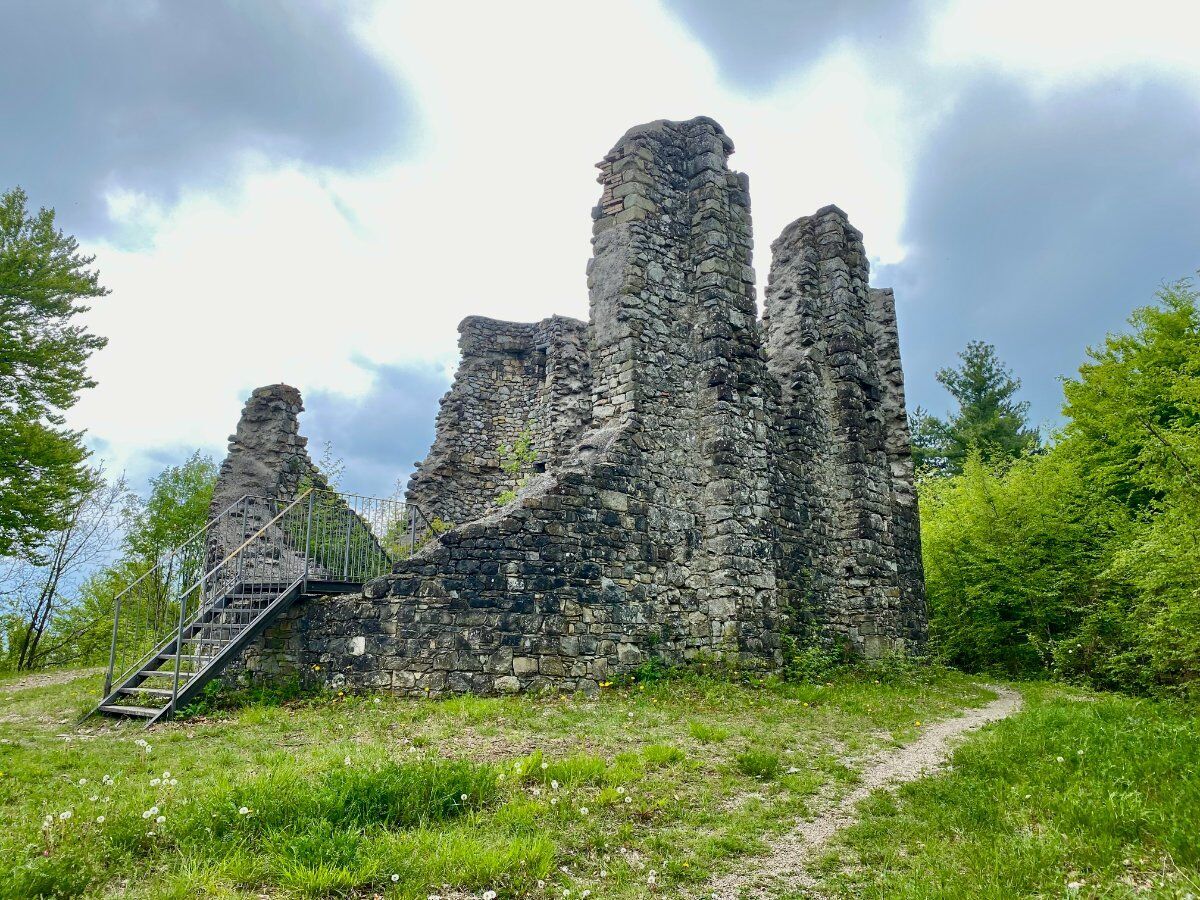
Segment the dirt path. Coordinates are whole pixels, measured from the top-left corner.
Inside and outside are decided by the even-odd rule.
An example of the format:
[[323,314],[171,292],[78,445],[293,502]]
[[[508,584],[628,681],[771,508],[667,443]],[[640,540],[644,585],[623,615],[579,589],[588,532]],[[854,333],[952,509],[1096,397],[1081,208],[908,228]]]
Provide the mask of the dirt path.
[[841,829],[856,822],[856,805],[878,788],[891,788],[932,774],[945,763],[955,739],[988,723],[1008,717],[1020,708],[1022,698],[1015,691],[996,686],[991,688],[1000,695],[986,706],[969,710],[959,716],[924,727],[918,739],[910,745],[875,756],[866,764],[859,786],[839,801],[821,810],[815,818],[798,823],[794,829],[778,839],[767,856],[752,861],[749,871],[732,873],[715,880],[698,896],[715,900],[739,900],[743,898],[775,898],[781,890],[811,888],[814,884],[804,871],[804,865]]
[[70,682],[78,679],[95,675],[101,672],[100,668],[74,670],[28,675],[7,683],[0,684],[0,695],[13,693],[34,688]]

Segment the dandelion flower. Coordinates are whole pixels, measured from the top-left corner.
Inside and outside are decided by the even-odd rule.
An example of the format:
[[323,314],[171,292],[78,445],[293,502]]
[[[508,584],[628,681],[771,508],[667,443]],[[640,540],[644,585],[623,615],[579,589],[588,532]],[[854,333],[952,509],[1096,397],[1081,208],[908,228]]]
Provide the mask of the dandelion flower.
[[178,783],[177,779],[173,778],[169,781],[170,786],[176,786]]
[[95,821],[99,824],[103,824],[105,822],[105,818],[107,818],[103,815],[101,815],[97,817]]
[[97,795],[91,795],[89,798],[89,802],[95,802],[99,799]]
[[79,785],[85,785],[89,782],[87,778],[80,778],[78,782]]
[[344,759],[344,765],[349,766],[351,765],[351,757],[347,755]]
[[616,793],[619,795],[623,795],[625,792],[625,787],[623,785],[616,787]]
[[553,790],[557,790],[560,786],[558,781],[554,779],[552,779],[551,784],[551,786]]
[[161,779],[156,777],[157,778],[153,778],[149,781],[150,786],[157,786],[161,783]]
[[1058,756],[1057,755],[1056,760],[1058,763],[1062,763],[1065,761],[1063,756]]
[[464,802],[468,800],[468,794],[464,793],[460,795],[460,800]]
[[390,876],[390,880],[394,883],[398,882],[400,878],[399,874],[394,873]]
[[546,770],[550,767],[549,766],[548,762],[542,762],[541,764],[541,768],[542,770]]
[[59,814],[59,820],[65,821],[71,818],[73,814],[71,810],[65,810]]
[[632,798],[630,796],[626,796],[623,801],[627,804],[632,802]]
[[152,815],[156,815],[159,813],[159,809],[157,806],[153,806],[149,809]]
[[165,781],[169,780],[172,774],[168,771],[164,771],[161,777]]
[[162,824],[166,821],[166,817],[163,815],[159,815],[155,820],[157,824]]
[[239,815],[246,815],[249,813],[249,809],[245,806],[241,806],[238,811]]
[[551,798],[550,802],[552,806],[553,805],[557,805],[558,801],[558,798]]
[[143,810],[142,817],[144,819],[149,819],[152,813],[148,810],[144,811]]
[[589,810],[586,806],[584,807],[580,807],[579,811],[581,815],[586,816],[589,814]]
[[493,890],[486,890],[482,896],[483,900],[494,900],[497,896],[497,892]]

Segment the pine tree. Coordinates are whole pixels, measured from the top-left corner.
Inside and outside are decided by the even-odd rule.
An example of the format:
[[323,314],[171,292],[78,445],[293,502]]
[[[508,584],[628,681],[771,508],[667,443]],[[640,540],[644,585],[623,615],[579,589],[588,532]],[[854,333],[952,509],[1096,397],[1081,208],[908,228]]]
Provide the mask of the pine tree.
[[959,474],[971,452],[977,451],[984,462],[989,464],[1017,458],[1040,447],[1040,436],[1028,423],[1028,403],[1014,399],[1022,384],[998,357],[994,345],[981,341],[972,341],[958,356],[962,363],[956,368],[948,367],[937,371],[936,378],[957,402],[959,410],[942,420],[917,407],[912,418],[914,460],[919,470],[950,474]]

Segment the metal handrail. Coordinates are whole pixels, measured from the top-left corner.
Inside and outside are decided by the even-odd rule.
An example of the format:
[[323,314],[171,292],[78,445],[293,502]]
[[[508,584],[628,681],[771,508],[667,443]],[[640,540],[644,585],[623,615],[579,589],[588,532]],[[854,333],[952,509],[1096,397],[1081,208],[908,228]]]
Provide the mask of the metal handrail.
[[170,551],[165,559],[161,559],[124,588],[114,597],[113,620],[113,635],[105,680],[105,695],[110,692],[113,679],[119,635],[120,612],[123,598],[146,579],[174,561],[178,555],[198,538],[205,534],[230,511],[249,500],[252,495],[245,494],[225,507],[216,515],[211,518],[199,529]]
[[186,599],[196,588],[209,582],[217,572],[236,557],[240,558],[242,552],[267,531],[303,500],[309,497],[313,489],[309,488],[282,509],[253,535],[247,538],[235,549],[190,587],[180,595],[180,613],[179,626],[175,636],[176,648],[172,695],[170,707],[173,712],[178,695],[178,692],[184,630],[196,621],[202,614],[211,611],[217,602],[216,598],[207,605],[198,605],[191,618],[186,616]]
[[[203,652],[209,642],[226,643],[210,636],[206,625],[196,626],[207,615],[217,627],[222,610],[234,610],[230,599],[279,593],[276,600],[299,585],[305,594],[314,578],[327,591],[330,584],[356,585],[391,571],[398,560],[416,553],[419,519],[425,533],[433,533],[432,523],[418,505],[400,501],[310,487],[288,502],[246,494],[228,506],[114,597],[113,637],[103,695],[109,699],[143,668],[157,666],[154,660],[175,646],[173,672],[169,670],[172,686],[167,712],[173,712],[180,697],[184,643],[196,644],[188,678],[195,678],[215,662]],[[165,582],[167,604],[180,604],[174,633],[161,631],[146,653],[116,676],[117,653],[121,642],[122,598],[157,571]],[[136,651],[147,622],[143,616],[123,638]],[[237,532],[241,542],[226,552],[224,545]],[[247,536],[249,519],[266,523]],[[158,589],[153,600],[154,609],[165,611]],[[252,599],[248,607],[253,618],[262,613]],[[188,601],[200,591],[204,595],[193,605]],[[257,543],[262,551],[250,552]],[[254,504],[264,503],[261,513]],[[297,513],[303,503],[308,510]]]

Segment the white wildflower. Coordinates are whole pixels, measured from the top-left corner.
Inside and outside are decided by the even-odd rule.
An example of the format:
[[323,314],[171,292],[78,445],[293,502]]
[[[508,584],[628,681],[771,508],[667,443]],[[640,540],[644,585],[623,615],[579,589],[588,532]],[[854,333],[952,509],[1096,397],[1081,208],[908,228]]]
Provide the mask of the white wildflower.
[[580,807],[579,811],[581,815],[586,816],[590,813],[588,807],[584,806],[585,807]]
[[619,795],[623,795],[625,792],[625,788],[622,784],[622,786],[618,786],[616,789],[616,793]]
[[393,873],[390,877],[391,881],[394,883],[398,882],[400,878],[399,874]]
[[89,782],[87,778],[80,778],[78,782],[79,785],[85,785]]
[[99,799],[97,795],[91,795],[89,798],[89,802],[95,802]]
[[142,818],[145,819],[149,819],[152,813],[148,810],[144,810],[142,814]]
[[558,790],[560,785],[557,780],[552,779],[551,784],[551,788],[554,790]]
[[1058,763],[1062,763],[1065,761],[1063,756],[1058,756],[1057,755],[1056,760]]
[[156,823],[161,825],[166,821],[166,817],[164,815],[160,815],[155,819]]
[[630,796],[626,796],[623,801],[627,804],[632,802],[632,798]]
[[549,764],[546,762],[542,762],[541,764],[541,768],[542,770],[546,770],[549,768]]
[[550,800],[551,805],[557,805],[559,799],[555,797]]
[[486,890],[482,896],[482,900],[494,900],[497,896],[497,892],[493,890]]
[[101,815],[96,818],[96,822],[99,824],[103,824],[105,822],[105,818],[107,818],[103,815]]
[[149,781],[150,786],[157,786],[161,783],[161,779],[156,777],[157,778],[153,778]]
[[344,765],[346,766],[350,766],[351,764],[351,757],[347,755],[344,759]]
[[170,786],[176,786],[178,783],[177,779],[173,778],[169,781]]
[[245,806],[241,806],[238,811],[239,815],[243,815],[244,816],[248,814],[250,810]]
[[464,802],[468,800],[468,794],[464,793],[460,795],[460,800]]
[[65,821],[71,818],[74,813],[70,810],[65,810],[59,814],[59,820]]

